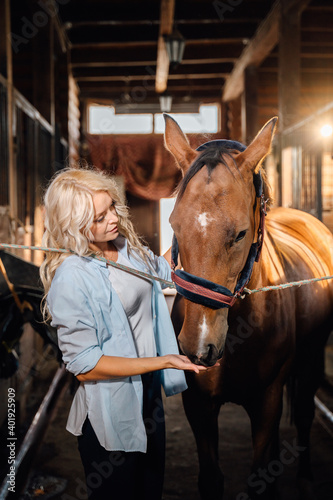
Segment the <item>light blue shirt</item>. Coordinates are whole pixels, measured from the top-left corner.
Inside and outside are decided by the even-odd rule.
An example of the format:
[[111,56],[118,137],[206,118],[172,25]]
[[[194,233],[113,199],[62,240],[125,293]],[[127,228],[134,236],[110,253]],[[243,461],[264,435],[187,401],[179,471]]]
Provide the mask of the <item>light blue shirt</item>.
[[[90,257],[79,257],[74,255],[67,258],[57,269],[47,297],[48,307],[52,316],[52,326],[57,328],[59,344],[67,370],[76,375],[87,372],[94,368],[102,355],[129,357],[137,357],[135,344],[128,320],[120,300],[109,279],[109,271],[106,263]],[[81,435],[83,422],[88,417],[101,445],[108,450],[138,451],[145,452],[147,443],[146,433],[142,417],[142,386],[141,375],[97,381],[90,381],[81,383],[74,397],[67,424],[67,430],[76,435]],[[178,354],[178,348],[166,302],[160,284],[153,280],[152,311],[157,354],[161,356],[167,354]],[[169,396],[183,391],[187,388],[183,371],[172,369],[161,370],[161,376],[165,394]],[[128,258],[133,268],[147,272],[146,265],[141,258],[128,255],[126,238],[119,236],[114,242],[119,252]],[[156,274],[163,279],[170,280],[170,268],[165,258],[155,256],[151,253]]]

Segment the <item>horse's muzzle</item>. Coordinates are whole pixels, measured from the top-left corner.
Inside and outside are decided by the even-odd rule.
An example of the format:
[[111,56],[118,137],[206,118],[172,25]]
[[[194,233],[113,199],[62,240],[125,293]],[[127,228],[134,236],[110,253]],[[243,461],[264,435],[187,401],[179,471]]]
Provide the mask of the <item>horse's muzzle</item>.
[[218,350],[215,345],[211,344],[208,344],[207,348],[207,352],[202,354],[197,354],[199,355],[193,354],[185,353],[192,363],[203,366],[208,367],[215,365],[218,360],[222,357],[223,353],[223,348],[222,350]]

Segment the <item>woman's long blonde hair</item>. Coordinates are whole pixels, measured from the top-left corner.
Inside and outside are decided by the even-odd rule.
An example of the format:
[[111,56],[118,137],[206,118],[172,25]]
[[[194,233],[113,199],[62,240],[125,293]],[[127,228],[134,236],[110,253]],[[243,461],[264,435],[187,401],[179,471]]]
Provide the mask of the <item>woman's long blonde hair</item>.
[[[93,195],[101,191],[107,192],[115,203],[115,208],[117,213],[119,233],[126,237],[130,252],[136,250],[149,266],[150,256],[138,237],[129,218],[128,209],[121,197],[116,182],[103,172],[93,168],[77,168],[69,167],[58,172],[51,180],[44,197],[44,205],[45,213],[44,218],[45,230],[42,241],[44,247],[68,249],[80,256],[92,255],[93,251],[88,246],[93,240],[93,236],[90,230],[94,219]],[[47,316],[46,299],[53,278],[58,267],[70,254],[47,252],[45,259],[40,267],[40,276],[45,290],[44,303],[44,316]]]

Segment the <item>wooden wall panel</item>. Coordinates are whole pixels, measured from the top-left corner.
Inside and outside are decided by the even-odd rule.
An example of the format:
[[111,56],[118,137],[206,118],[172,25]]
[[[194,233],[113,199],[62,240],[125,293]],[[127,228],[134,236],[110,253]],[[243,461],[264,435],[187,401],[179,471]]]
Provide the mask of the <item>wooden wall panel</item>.
[[5,206],[9,205],[9,199],[8,156],[8,139],[7,116],[7,87],[0,82],[0,206]]
[[72,75],[69,75],[68,105],[68,124],[69,146],[69,155],[70,161],[74,161],[78,160],[79,156],[80,144],[80,111],[79,90],[78,86],[75,81]]

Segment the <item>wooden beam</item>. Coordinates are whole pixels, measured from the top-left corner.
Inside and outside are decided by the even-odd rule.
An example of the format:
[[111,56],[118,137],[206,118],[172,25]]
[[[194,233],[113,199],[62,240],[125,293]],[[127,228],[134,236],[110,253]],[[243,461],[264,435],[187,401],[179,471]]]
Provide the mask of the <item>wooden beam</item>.
[[51,151],[50,153],[51,165],[54,165],[55,159],[55,150],[56,146],[55,141],[55,129],[56,125],[55,108],[56,105],[55,100],[55,36],[57,32],[55,19],[51,19],[49,26],[48,32],[49,40],[49,77],[50,99],[50,123],[52,128],[51,143]]
[[302,45],[303,43],[309,46],[316,46],[317,48],[321,46],[328,46],[332,47],[333,46],[332,35],[332,30],[331,30],[327,32],[323,30],[321,32],[320,30],[312,32],[310,31],[302,30],[301,39],[302,37]]
[[13,74],[12,50],[10,32],[11,34],[11,4],[10,0],[5,0],[5,28],[6,46],[7,92],[7,116],[8,138],[8,153],[9,183],[9,198],[10,214],[14,221],[15,225],[17,222],[18,201],[17,184],[17,176],[16,159],[14,147],[14,97]]
[[[112,67],[103,67],[95,68],[87,67],[73,68],[73,77],[78,80],[93,80],[98,81],[99,79],[110,80],[119,80],[125,82],[132,80],[143,80],[143,83],[148,80],[155,80],[156,66],[151,66],[148,68],[144,68],[140,66],[134,66],[130,68]],[[197,64],[180,65],[169,77],[175,79],[190,77],[196,78],[223,77],[231,71],[232,67],[232,63],[211,63],[199,68]]]
[[[156,66],[148,69],[144,69],[140,67],[135,67],[129,68],[125,71],[124,69],[113,67],[115,68],[108,67],[110,68],[100,68],[96,69],[88,68],[77,68],[74,73],[74,77],[76,78],[93,76],[94,77],[114,76],[124,80],[127,80],[132,77],[137,79],[150,77],[152,79],[155,75]],[[202,74],[204,79],[206,74],[214,74],[218,75],[227,73],[229,74],[232,68],[232,63],[217,63],[206,64],[202,70],[196,63],[178,66],[168,78],[177,78],[191,74],[197,74],[199,79]]]
[[0,2],[0,73],[3,77],[7,78],[7,42],[6,21],[6,2]]
[[280,12],[279,33],[279,62],[278,81],[279,97],[278,101],[279,105],[279,129],[283,130],[300,120],[299,99],[301,88],[301,68],[300,53],[301,37],[300,33],[301,29],[301,23],[300,14],[298,10],[287,11],[286,6],[289,0],[281,0],[282,7]]
[[[117,50],[133,48],[136,49],[139,47],[151,47],[155,48],[157,43],[156,40],[138,40],[128,40],[123,42],[115,41],[88,41],[71,43],[71,49],[74,51],[80,49],[90,49],[97,50],[110,49]],[[240,37],[234,36],[235,37],[212,38],[214,37],[198,39],[186,39],[186,52],[188,47],[195,46],[195,50],[203,46],[209,46],[209,49],[213,48],[216,49],[222,45],[228,47],[228,53],[240,52],[239,47],[243,45],[244,37]]]
[[33,80],[33,89],[32,104],[49,123],[52,124],[51,113],[53,109],[51,104],[52,94],[52,80],[53,78],[52,67],[54,63],[53,44],[53,38],[50,27],[52,23],[48,23],[42,30],[41,28],[31,42],[33,45],[33,54],[31,72],[31,76]]
[[162,93],[166,90],[167,86],[169,71],[169,60],[166,49],[165,44],[163,37],[165,35],[169,35],[172,33],[173,27],[175,4],[175,0],[161,0],[160,21],[159,35],[158,39],[157,58],[157,67],[156,74],[155,89],[157,93]]
[[111,49],[115,50],[120,49],[126,50],[128,48],[136,49],[138,47],[143,48],[147,47],[151,47],[155,48],[156,44],[156,40],[151,40],[143,41],[137,40],[129,41],[124,42],[114,41],[105,41],[101,42],[93,41],[88,42],[88,41],[77,43],[79,42],[71,43],[71,47],[73,51],[76,50],[86,49],[101,50],[105,49],[109,50]]
[[156,63],[156,59],[146,59],[138,61],[131,60],[125,61],[113,61],[104,59],[100,61],[91,61],[89,60],[85,61],[81,60],[80,62],[72,62],[69,66],[73,69],[81,68],[79,69],[100,68],[104,68],[127,67],[154,67]]
[[[123,27],[132,26],[160,26],[160,19],[130,19],[130,20],[122,18],[123,19],[103,19],[72,21],[64,24],[65,30],[70,31],[79,28],[91,28],[104,26],[108,26],[112,27],[117,26]],[[205,6],[202,2],[198,7],[198,17],[186,18],[177,19],[177,26],[190,25],[200,25],[204,24],[209,25],[216,24],[221,25],[221,19],[217,16],[212,17],[214,11],[209,4]],[[252,7],[252,10],[248,10],[243,17],[226,17],[222,20],[224,24],[237,24],[237,25],[253,23],[258,24],[261,19],[257,14]],[[195,6],[196,5],[191,5],[191,12]]]
[[[140,42],[121,45],[118,43],[92,47],[88,46],[79,48],[77,45],[73,45],[71,51],[71,64],[73,68],[88,67],[94,68],[99,67],[152,66],[156,67],[156,61],[157,41],[145,43]],[[241,54],[243,46],[242,41],[238,39],[234,41],[226,46],[223,39],[215,40],[211,39],[208,43],[204,40],[199,43],[195,41],[186,41],[186,46],[182,65],[191,64],[208,64],[212,62],[229,62],[233,63]],[[140,53],[140,59],[137,58]]]
[[[227,81],[224,88],[222,98],[223,101],[230,101],[235,99],[244,91],[244,80],[243,75],[244,71],[247,66],[259,66],[278,42],[279,38],[279,22],[281,7],[281,0],[276,0],[267,16],[259,26],[253,38],[243,51]],[[310,2],[310,0],[290,0],[285,9],[289,11],[296,8],[301,12]]]
[[248,66],[244,72],[244,91],[242,97],[242,136],[244,144],[250,144],[257,132],[259,127],[258,122],[258,69],[254,66]]
[[66,53],[69,46],[70,48],[70,42],[66,32],[64,28],[59,19],[58,13],[54,18],[54,22],[55,28],[61,48],[62,52]]
[[[153,25],[160,26],[160,19],[146,19],[124,20],[105,19],[103,20],[88,20],[76,22],[75,21],[65,24],[65,27],[68,31],[79,28],[84,28],[106,26],[112,26],[110,27],[118,26],[122,27],[131,26],[151,26]],[[221,20],[215,16],[215,17],[195,19],[177,19],[177,26],[188,25],[199,25],[204,24],[209,25],[216,24],[220,25]],[[259,23],[261,19],[258,17],[246,17],[242,18],[225,18],[223,21],[224,24],[234,24],[241,25],[239,24]],[[204,7],[201,4],[201,9]]]
[[328,46],[319,46],[321,47],[309,45],[302,43],[301,50],[302,51],[301,56],[303,59],[308,58],[333,58],[333,54],[332,47]]
[[[169,81],[178,80],[182,80],[186,79],[193,80],[201,79],[203,80],[210,79],[208,80],[217,79],[225,79],[228,77],[228,73],[209,73],[205,74],[197,73],[183,73],[185,74],[169,75]],[[79,77],[74,77],[78,83],[83,82],[122,82],[125,90],[126,82],[124,81],[124,77],[118,76],[83,76]],[[135,80],[136,81],[146,84],[149,80],[153,80],[153,78],[146,75],[137,75],[128,77],[131,82]]]
[[[107,69],[122,68],[129,68],[132,73],[132,68],[146,68],[141,70],[141,73],[149,68],[149,73],[147,70],[146,77],[155,68],[156,60],[130,60],[126,61],[105,61],[95,62],[91,61],[84,63],[83,61],[79,63],[78,62],[69,64],[74,71],[75,75],[79,72],[78,74],[83,76],[91,70],[96,70],[97,67],[102,73],[104,69],[107,74]],[[195,59],[182,60],[182,66],[185,67],[189,65],[202,65],[207,66],[213,64],[218,64],[235,63],[235,58],[216,58],[207,59],[209,58],[199,59],[195,58]],[[276,67],[274,71],[278,71]],[[230,73],[229,69],[228,73]],[[223,65],[222,70],[223,72]]]
[[[119,98],[119,94],[110,93],[110,89],[80,89],[80,99],[86,98],[91,99],[97,102],[102,99],[110,101],[115,104],[122,104],[122,102]],[[204,99],[201,92],[191,92],[191,102],[203,103],[207,102],[212,103],[216,103],[220,102],[220,93],[218,90],[213,92],[209,91],[205,93]],[[185,94],[185,92],[181,92],[183,93],[175,94],[173,92],[173,103],[182,102]],[[155,93],[154,95],[148,95],[145,100],[145,104],[148,104],[152,102],[156,104],[159,104]],[[128,105],[128,109],[136,104],[136,101],[132,101],[126,105]],[[139,102],[136,109],[140,109],[140,104]]]
[[[192,83],[190,80],[183,80],[178,82],[174,82],[170,89],[171,92],[175,92],[179,91],[188,94],[192,94],[193,91],[199,91],[204,98],[208,90],[216,91],[220,90],[222,82],[218,81],[213,83],[209,80],[205,81],[205,86],[201,81]],[[116,84],[112,85],[108,85],[107,82],[100,81],[94,82],[90,82],[82,81],[84,82],[77,82],[81,90],[87,89],[92,90],[102,89],[104,90],[108,89],[110,94],[120,94],[126,92],[126,87],[123,85]],[[155,95],[154,90],[145,88],[138,85],[132,85],[127,89],[127,93],[135,99],[137,95],[141,98],[142,95]]]

